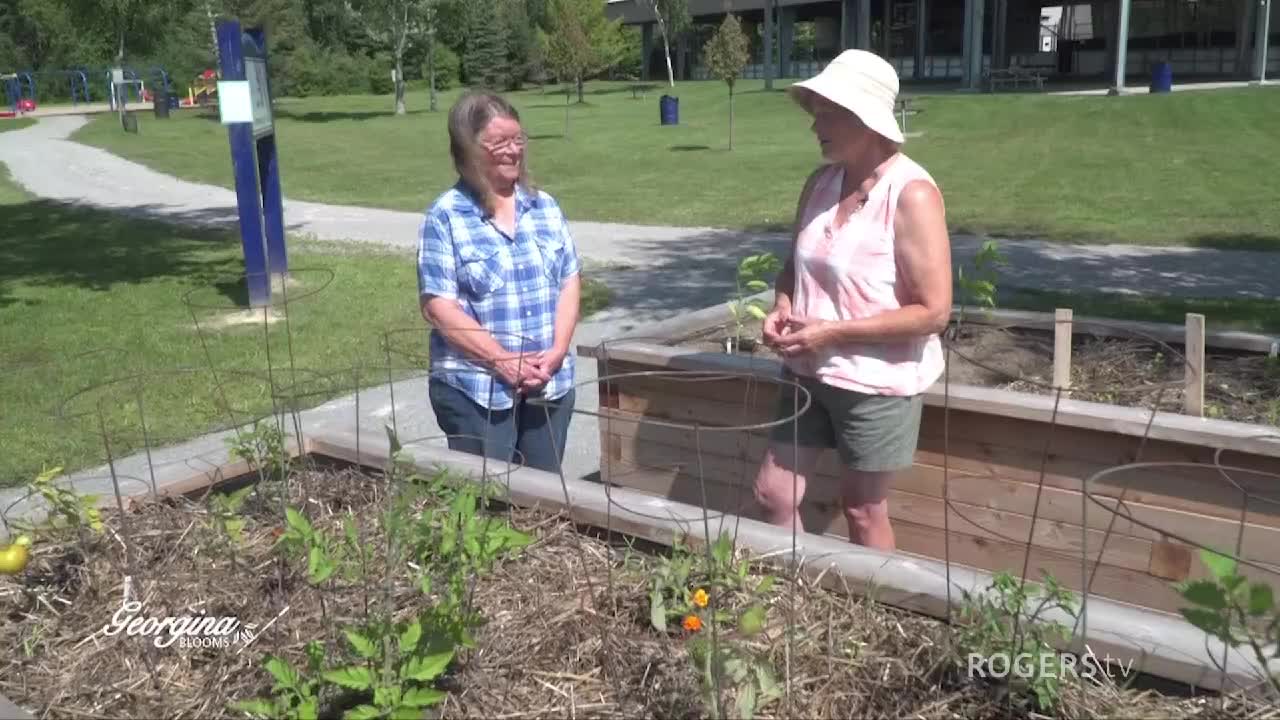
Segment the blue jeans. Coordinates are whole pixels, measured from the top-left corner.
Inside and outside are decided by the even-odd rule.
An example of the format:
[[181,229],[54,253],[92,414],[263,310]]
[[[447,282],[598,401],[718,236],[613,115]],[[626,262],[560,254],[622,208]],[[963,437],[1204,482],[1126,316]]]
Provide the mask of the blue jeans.
[[[525,466],[554,473],[558,471],[563,460],[568,428],[572,415],[576,393],[572,390],[558,400],[545,404],[535,404],[519,397],[513,409],[491,411],[479,405],[463,392],[436,378],[429,379],[429,397],[439,425],[448,438],[449,449],[477,455],[484,455],[505,462],[509,460],[519,462],[522,455]],[[512,449],[519,450],[520,456],[513,455]]]

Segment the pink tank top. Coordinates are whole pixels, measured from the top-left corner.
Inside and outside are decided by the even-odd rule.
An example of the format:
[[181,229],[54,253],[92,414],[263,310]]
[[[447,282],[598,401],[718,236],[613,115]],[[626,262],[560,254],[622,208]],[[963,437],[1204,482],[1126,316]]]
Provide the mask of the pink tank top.
[[[902,307],[904,288],[896,266],[894,220],[900,191],[911,181],[922,180],[936,185],[932,177],[915,162],[900,153],[871,191],[864,206],[837,231],[833,229],[844,173],[842,166],[831,165],[821,171],[802,214],[794,256],[795,282],[792,314],[834,321],[864,318]],[[942,374],[945,361],[940,339],[937,334],[887,343],[850,343],[828,347],[814,355],[786,359],[787,367],[797,374],[815,378],[834,386],[868,394],[903,396],[917,395],[931,386]]]

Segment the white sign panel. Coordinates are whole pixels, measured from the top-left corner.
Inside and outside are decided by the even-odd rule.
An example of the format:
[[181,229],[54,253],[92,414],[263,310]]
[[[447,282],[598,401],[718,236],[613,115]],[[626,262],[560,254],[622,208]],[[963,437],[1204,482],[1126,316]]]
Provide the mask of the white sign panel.
[[257,58],[245,58],[245,66],[252,107],[252,120],[255,137],[259,137],[272,133],[272,116],[266,64],[265,60]]
[[253,121],[254,117],[249,84],[247,81],[218,81],[217,86],[218,102],[221,124],[227,124]]

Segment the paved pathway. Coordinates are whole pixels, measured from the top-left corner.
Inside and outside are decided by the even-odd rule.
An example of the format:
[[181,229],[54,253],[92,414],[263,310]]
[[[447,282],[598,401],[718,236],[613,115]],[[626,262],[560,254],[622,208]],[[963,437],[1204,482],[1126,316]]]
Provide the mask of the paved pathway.
[[[785,250],[787,239],[783,235],[702,228],[653,227],[570,221],[583,258],[616,292],[615,306],[582,325],[575,339],[577,345],[631,333],[637,326],[722,302],[732,290],[736,260],[749,252]],[[37,196],[183,223],[207,225],[235,223],[235,194],[227,189],[175,179],[109,153],[66,139],[86,121],[82,116],[45,117],[29,129],[0,133],[0,157],[18,183]],[[1159,292],[1185,296],[1228,297],[1265,297],[1277,294],[1273,277],[1280,266],[1280,254],[1206,249],[1056,244],[1029,240],[1001,240],[1001,247],[1011,262],[1000,280],[1004,286],[1080,291]],[[415,213],[287,201],[285,210],[287,229],[324,239],[387,245],[409,252],[415,246],[419,216]],[[575,431],[567,449],[566,471],[578,477],[598,468],[598,441],[594,419],[581,414],[574,422]],[[597,406],[592,361],[581,363],[579,408],[593,411]],[[396,395],[398,402],[416,403],[424,434],[435,432],[423,389]],[[967,262],[980,244],[980,237],[954,237],[956,262]],[[375,414],[366,416],[369,423],[380,423]]]
[[[1241,89],[1260,85],[1255,81],[1219,81],[1215,82],[1202,82],[1176,83],[1171,86],[1171,92],[1207,91]],[[1085,89],[1052,91],[1046,94],[1073,96],[1098,96],[1109,95],[1110,87]],[[1126,83],[1123,94],[1128,95],[1135,95],[1150,94],[1150,85],[1130,85]],[[1266,80],[1259,84],[1263,86],[1273,86],[1277,83],[1272,80]]]

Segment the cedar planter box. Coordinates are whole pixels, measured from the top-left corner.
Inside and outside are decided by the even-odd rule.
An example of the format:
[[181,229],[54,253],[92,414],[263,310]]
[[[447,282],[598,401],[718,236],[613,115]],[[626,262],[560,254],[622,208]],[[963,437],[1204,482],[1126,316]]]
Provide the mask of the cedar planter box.
[[[1280,448],[1275,429],[1250,423],[1208,419],[1131,407],[1063,398],[1055,410],[1055,396],[939,381],[927,394],[915,465],[891,488],[890,505],[899,551],[988,571],[1009,571],[1034,580],[1047,571],[1068,588],[1170,614],[1187,605],[1173,587],[1178,581],[1205,576],[1196,544],[1232,553],[1241,538],[1240,556],[1267,568],[1242,567],[1243,574],[1275,584],[1280,577],[1280,505],[1265,498],[1280,498]],[[658,341],[619,341],[600,347],[580,347],[579,354],[597,358],[600,396],[601,480],[621,486],[722,512],[759,518],[751,487],[765,448],[769,429],[727,430],[723,428],[773,422],[779,391],[792,398],[792,385],[780,382],[781,364],[770,357],[728,354],[660,338],[690,338],[690,320],[637,333]],[[848,538],[838,501],[836,454],[828,452],[809,486],[801,511],[807,531]],[[706,329],[723,323],[724,315],[715,307],[697,314]],[[1093,476],[1136,460],[1167,465],[1130,468]],[[1213,465],[1219,448],[1221,465],[1241,469],[1223,472]],[[1255,496],[1248,500],[1232,482]]]

